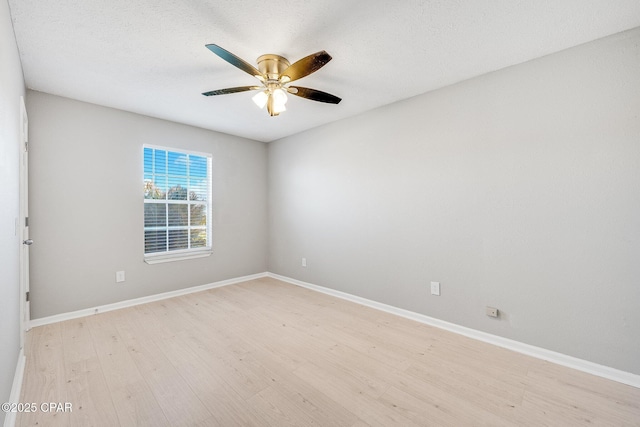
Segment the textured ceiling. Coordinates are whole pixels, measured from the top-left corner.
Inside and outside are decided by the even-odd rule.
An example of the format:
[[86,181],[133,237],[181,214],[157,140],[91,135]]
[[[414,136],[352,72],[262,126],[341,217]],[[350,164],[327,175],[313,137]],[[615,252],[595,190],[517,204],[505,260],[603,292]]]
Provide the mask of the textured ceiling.
[[[640,0],[404,0],[400,1],[298,0],[135,0],[9,0],[13,21],[27,86],[32,89],[267,142],[463,80],[638,26],[640,26]],[[204,48],[207,43],[216,43],[251,63],[262,53],[275,53],[286,57],[292,62],[324,48],[334,58],[323,69],[295,83],[324,91],[344,98],[339,105],[322,104],[290,95],[287,111],[274,119],[251,103],[252,91],[214,97],[201,96],[202,91],[253,84],[257,81]]]

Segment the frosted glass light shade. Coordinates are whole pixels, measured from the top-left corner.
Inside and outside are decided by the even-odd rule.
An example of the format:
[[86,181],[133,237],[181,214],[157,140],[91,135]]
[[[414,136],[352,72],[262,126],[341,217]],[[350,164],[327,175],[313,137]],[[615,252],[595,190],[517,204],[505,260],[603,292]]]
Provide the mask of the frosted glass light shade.
[[275,89],[272,94],[273,100],[273,111],[277,114],[281,112],[286,111],[285,105],[287,101],[287,96],[284,90],[280,89]]
[[261,91],[252,97],[253,102],[260,108],[264,108],[267,102],[269,96],[268,95],[265,91]]
[[280,112],[286,111],[286,107],[284,103],[276,103],[274,99],[273,108],[273,112],[277,114],[282,113]]
[[276,104],[280,104],[284,105],[287,101],[287,97],[286,92],[282,89],[276,89],[273,91],[274,103]]

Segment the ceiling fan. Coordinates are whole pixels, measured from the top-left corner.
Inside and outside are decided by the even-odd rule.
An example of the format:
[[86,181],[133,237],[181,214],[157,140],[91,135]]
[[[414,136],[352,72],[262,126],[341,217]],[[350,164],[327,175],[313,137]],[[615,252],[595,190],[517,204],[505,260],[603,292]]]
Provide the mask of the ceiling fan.
[[342,98],[314,89],[289,85],[294,81],[310,75],[328,63],[333,58],[325,51],[320,51],[305,57],[291,64],[286,58],[273,54],[265,54],[257,58],[257,68],[228,51],[214,44],[209,44],[205,46],[212,52],[236,67],[255,77],[260,81],[261,85],[235,87],[210,91],[201,94],[207,96],[221,95],[254,90],[260,90],[252,99],[260,108],[266,107],[270,116],[277,116],[286,109],[287,93],[315,101],[333,104],[338,104]]

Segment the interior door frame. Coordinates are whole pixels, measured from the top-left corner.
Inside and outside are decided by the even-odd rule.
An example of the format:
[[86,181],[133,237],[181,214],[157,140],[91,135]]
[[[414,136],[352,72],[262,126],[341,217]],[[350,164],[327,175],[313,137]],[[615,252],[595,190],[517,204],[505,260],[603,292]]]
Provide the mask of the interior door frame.
[[20,237],[20,270],[19,274],[20,288],[20,349],[24,348],[26,333],[30,328],[30,304],[27,297],[29,290],[29,246],[23,243],[29,239],[28,208],[28,134],[28,120],[24,96],[20,96],[20,129],[19,150],[20,154],[19,177],[20,190],[19,191],[19,215],[17,227]]

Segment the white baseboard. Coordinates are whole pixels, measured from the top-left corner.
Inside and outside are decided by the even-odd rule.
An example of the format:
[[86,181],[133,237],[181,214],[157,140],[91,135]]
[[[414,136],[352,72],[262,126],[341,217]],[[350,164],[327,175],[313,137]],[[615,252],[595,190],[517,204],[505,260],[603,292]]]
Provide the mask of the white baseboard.
[[564,366],[635,387],[640,389],[640,375],[627,372],[549,350],[458,325],[421,314],[399,308],[328,288],[272,273],[267,273],[268,276],[288,283],[333,296],[399,316],[475,339],[560,365]]
[[203,285],[142,297],[100,306],[83,309],[75,311],[36,319],[32,319],[29,323],[29,328],[31,328],[54,323],[78,318],[138,305],[170,298],[220,287],[265,277],[269,274],[265,272],[256,274],[234,278]]
[[[627,372],[517,341],[458,325],[438,319],[339,291],[268,272],[264,272],[169,292],[143,297],[57,315],[31,320],[29,324],[30,328],[96,314],[201,291],[234,284],[264,277],[271,277],[292,284],[353,302],[429,325],[537,358],[605,378],[635,387],[640,389],[640,375]],[[22,362],[22,371],[24,368],[24,356],[21,352]]]
[[[26,359],[24,352],[24,349],[20,349],[12,386],[8,403],[13,404],[19,403],[24,374]],[[14,427],[16,422],[17,412],[6,412],[3,427]]]

